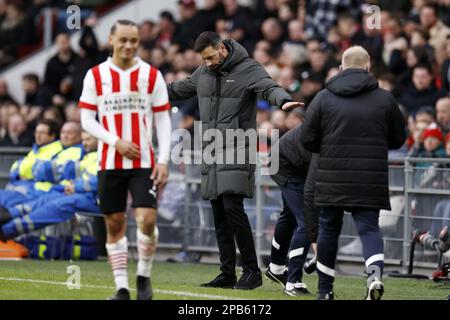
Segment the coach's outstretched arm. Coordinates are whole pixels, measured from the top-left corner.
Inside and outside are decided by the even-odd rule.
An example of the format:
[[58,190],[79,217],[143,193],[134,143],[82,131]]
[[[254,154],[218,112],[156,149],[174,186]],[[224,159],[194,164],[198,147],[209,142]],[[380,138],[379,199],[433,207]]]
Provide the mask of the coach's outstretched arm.
[[197,88],[198,78],[202,68],[205,66],[201,66],[196,69],[192,75],[183,80],[179,80],[172,83],[167,86],[167,90],[171,101],[176,100],[184,100],[192,97],[197,95]]
[[248,79],[254,79],[254,81],[250,84],[249,88],[257,94],[259,98],[268,101],[271,105],[278,106],[285,111],[298,107],[304,106],[304,104],[300,102],[293,102],[291,96],[273,80],[267,72],[261,65],[255,62],[253,68],[249,69],[250,71],[248,75]]

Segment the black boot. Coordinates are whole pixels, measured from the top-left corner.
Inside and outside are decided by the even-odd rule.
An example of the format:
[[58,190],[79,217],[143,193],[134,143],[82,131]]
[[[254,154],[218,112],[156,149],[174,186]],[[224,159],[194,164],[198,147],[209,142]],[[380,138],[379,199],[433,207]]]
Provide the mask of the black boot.
[[129,290],[125,289],[126,288],[122,288],[118,290],[115,295],[107,299],[110,300],[130,300],[130,295]]
[[137,276],[136,281],[137,296],[137,300],[152,300],[153,296],[152,286],[151,283],[151,279],[143,276]]
[[216,278],[211,281],[210,282],[201,284],[202,287],[226,288],[233,288],[233,287],[236,283],[236,276],[232,275],[228,275],[223,273],[220,273]]
[[234,289],[248,290],[252,290],[258,287],[262,286],[262,276],[260,271],[259,270],[257,271],[248,271],[244,272],[234,287]]

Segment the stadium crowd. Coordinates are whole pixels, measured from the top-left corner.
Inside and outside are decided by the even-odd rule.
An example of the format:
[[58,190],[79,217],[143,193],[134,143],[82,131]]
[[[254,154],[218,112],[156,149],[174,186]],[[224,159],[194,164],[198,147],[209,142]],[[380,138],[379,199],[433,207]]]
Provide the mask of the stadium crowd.
[[[399,103],[408,126],[408,141],[402,148],[392,153],[392,157],[411,155],[422,157],[450,157],[450,0],[406,0],[396,1],[374,0],[299,1],[279,0],[254,0],[249,7],[243,6],[236,0],[204,0],[204,7],[199,8],[195,0],[179,0],[176,14],[169,11],[161,12],[157,21],[145,20],[139,26],[141,41],[139,57],[160,69],[167,83],[188,77],[203,61],[193,49],[194,41],[203,30],[214,30],[224,38],[233,38],[242,44],[253,58],[261,64],[278,84],[291,94],[295,101],[305,102],[306,108],[327,80],[338,73],[342,52],[353,45],[362,45],[372,57],[372,72],[379,80],[380,87],[392,92]],[[64,123],[80,122],[78,103],[82,88],[84,75],[90,68],[106,59],[110,52],[109,43],[100,43],[93,30],[97,22],[95,14],[85,14],[79,53],[70,47],[70,33],[60,32],[55,36],[56,54],[48,60],[43,79],[32,73],[22,75],[22,85],[25,101],[15,101],[8,92],[7,79],[0,79],[0,146],[31,146],[35,142],[33,134],[40,120],[49,118],[62,127]],[[301,123],[304,117],[304,109],[298,108],[286,113],[262,100],[258,104],[257,125],[261,135],[271,135],[269,129],[279,129],[281,135]],[[18,3],[34,5],[25,7],[35,9],[46,4],[60,1],[0,1],[0,40],[7,34],[14,40],[18,33],[27,34],[20,29],[26,27],[17,20],[26,21],[25,12]],[[172,103],[173,121],[178,121],[172,126],[193,130],[193,122],[199,119],[197,98]],[[366,9],[372,4],[380,6],[380,28],[371,28],[375,13]],[[6,41],[1,41],[0,60],[5,59],[2,54],[7,51]],[[268,147],[260,145],[260,151]]]

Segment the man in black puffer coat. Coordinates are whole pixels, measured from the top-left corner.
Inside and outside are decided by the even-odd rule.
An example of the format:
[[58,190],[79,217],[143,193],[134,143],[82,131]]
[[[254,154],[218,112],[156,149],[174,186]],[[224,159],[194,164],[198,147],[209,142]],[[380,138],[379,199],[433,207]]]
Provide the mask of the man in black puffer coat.
[[[211,202],[221,263],[221,273],[213,280],[201,286],[242,289],[253,289],[262,285],[262,278],[258,265],[251,227],[243,205],[244,198],[252,198],[254,194],[255,174],[255,165],[249,160],[256,155],[256,146],[246,141],[245,136],[238,136],[236,144],[233,135],[237,132],[256,132],[256,106],[257,98],[265,99],[271,104],[287,110],[304,105],[302,103],[294,102],[288,93],[276,84],[262,66],[250,57],[244,47],[234,40],[222,40],[217,33],[206,31],[199,35],[194,48],[201,56],[205,63],[186,79],[174,82],[168,86],[169,100],[182,100],[198,95],[202,135],[214,129],[213,141],[209,144],[206,138],[202,142],[204,160],[212,146],[215,160],[210,163],[203,161],[201,167],[202,178],[201,183],[202,196]],[[236,283],[236,254],[235,239],[241,255],[243,274]],[[246,155],[242,164],[232,158],[230,162],[223,156],[238,149]]]
[[333,299],[333,285],[335,274],[334,270],[339,236],[341,230],[344,210],[351,212],[363,245],[363,253],[369,277],[367,295],[366,299],[380,299],[384,289],[381,280],[384,264],[383,243],[378,224],[379,209],[390,209],[388,182],[388,150],[402,147],[406,137],[404,120],[396,102],[390,93],[378,87],[378,82],[368,71],[370,67],[370,57],[362,47],[352,47],[344,51],[340,73],[328,81],[325,89],[318,93],[308,108],[300,139],[306,149],[319,154],[315,185],[315,204],[322,208],[319,225],[318,247],[319,299]]

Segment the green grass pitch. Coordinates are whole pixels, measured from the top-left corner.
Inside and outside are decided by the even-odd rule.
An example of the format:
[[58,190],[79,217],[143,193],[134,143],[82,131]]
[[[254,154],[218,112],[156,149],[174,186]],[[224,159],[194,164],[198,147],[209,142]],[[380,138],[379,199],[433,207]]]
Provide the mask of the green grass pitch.
[[[111,271],[107,261],[88,262],[84,261],[46,261],[24,260],[22,261],[0,261],[0,300],[17,299],[24,299],[33,300],[38,299],[103,300],[114,293],[114,285]],[[315,296],[298,298],[285,295],[282,290],[281,286],[265,279],[262,287],[249,291],[226,289],[219,289],[201,288],[199,284],[210,280],[218,274],[218,266],[201,264],[176,264],[156,262],[153,267],[152,278],[155,294],[154,299],[172,300],[215,299],[227,299],[275,300],[279,299],[292,300],[302,300],[315,299]],[[423,280],[397,279],[385,277],[383,281],[385,285],[385,291],[384,300],[443,300],[449,293],[449,286],[438,285],[429,280]],[[335,283],[336,300],[361,300],[365,293],[365,279],[361,277],[338,276]],[[71,265],[76,265],[80,267],[81,289],[69,289],[66,284],[68,277],[67,268]],[[303,278],[311,292],[315,293],[317,285],[317,275],[307,275]],[[130,287],[134,288],[136,263],[129,262],[129,271]],[[135,299],[136,292],[133,288],[130,292]]]

